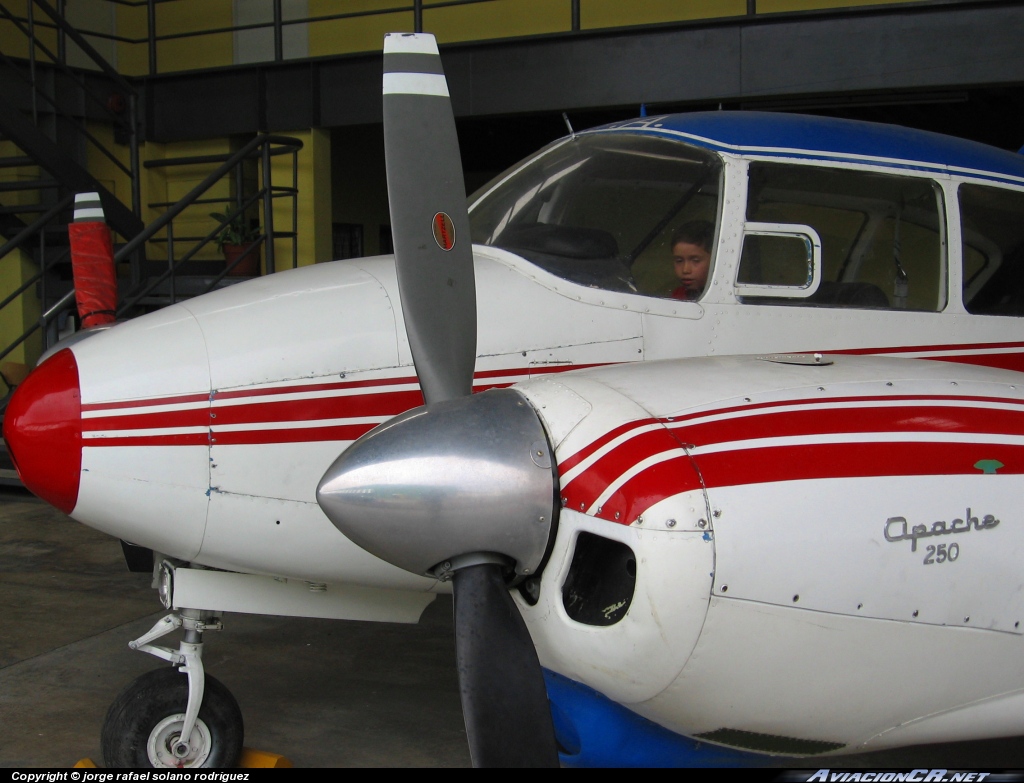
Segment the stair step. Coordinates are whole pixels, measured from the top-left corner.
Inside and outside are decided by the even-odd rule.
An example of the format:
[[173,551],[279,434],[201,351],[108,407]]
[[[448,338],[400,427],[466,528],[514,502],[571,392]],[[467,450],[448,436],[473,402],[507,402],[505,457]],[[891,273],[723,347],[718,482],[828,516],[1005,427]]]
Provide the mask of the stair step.
[[0,192],[10,192],[26,190],[32,190],[56,188],[58,184],[55,180],[49,179],[37,179],[35,180],[12,181],[0,182]]
[[[223,207],[227,200],[223,197],[219,197],[215,198],[199,198],[192,202],[194,204],[213,204]],[[169,201],[165,202],[153,202],[146,204],[150,208],[167,208],[173,206],[178,202],[175,201]]]
[[[207,278],[211,279],[224,270],[225,264],[224,260],[194,260],[185,262],[174,274],[177,279],[192,277]],[[164,273],[167,268],[167,262],[149,258],[142,267],[142,274],[151,279]]]
[[43,213],[49,210],[51,205],[32,204],[31,205],[9,206],[0,206],[0,214],[14,214]]
[[27,156],[12,156],[0,158],[0,168],[11,168],[32,165],[36,165],[36,162],[31,158]]

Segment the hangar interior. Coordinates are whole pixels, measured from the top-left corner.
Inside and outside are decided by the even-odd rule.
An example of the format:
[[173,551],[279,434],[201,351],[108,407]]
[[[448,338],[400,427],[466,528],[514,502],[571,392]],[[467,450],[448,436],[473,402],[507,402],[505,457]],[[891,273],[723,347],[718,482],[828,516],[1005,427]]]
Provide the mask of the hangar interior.
[[[1024,50],[1020,45],[1022,3],[1001,0],[502,0],[97,0],[0,0],[0,395],[5,401],[45,350],[78,327],[67,236],[75,192],[98,191],[114,235],[119,293],[117,317],[132,317],[220,287],[303,265],[391,251],[381,119],[381,40],[387,31],[427,31],[438,38],[456,115],[467,194],[518,160],[567,132],[640,115],[725,109],[795,112],[891,123],[956,135],[1016,151],[1024,144]],[[412,750],[399,764],[464,764],[457,698],[444,693],[442,751],[431,757]],[[422,634],[433,647],[446,645],[450,626],[435,607]],[[239,678],[260,679],[243,667],[244,646],[266,630],[254,620],[235,651]],[[144,595],[131,594],[125,615],[99,622],[140,622]],[[43,653],[29,644],[0,657],[0,668]],[[244,255],[228,259],[220,241],[226,228]],[[20,499],[21,536],[39,511]],[[105,582],[94,590],[104,603],[123,589]],[[74,569],[64,540],[56,575]],[[394,763],[394,757],[355,756],[355,763]],[[0,480],[18,485],[11,465],[2,465]],[[274,743],[282,736],[267,724],[261,736]],[[50,576],[36,552],[26,561]],[[381,652],[365,652],[366,660],[386,657],[387,639]],[[112,566],[97,553],[96,571]],[[264,713],[282,709],[268,697]],[[82,638],[100,638],[83,626]],[[329,763],[312,753],[306,762]]]
[[[435,34],[441,46],[458,126],[467,194],[533,150],[566,133],[563,111],[576,130],[639,115],[724,108],[799,112],[880,121],[944,132],[1015,150],[1024,142],[1024,61],[1017,45],[1018,2],[908,0],[852,3],[847,0],[641,0],[627,5],[606,0],[488,0],[332,3],[323,0],[4,0],[0,5],[0,286],[0,360],[5,378],[15,384],[46,347],[75,327],[66,234],[71,193],[99,190],[118,250],[119,316],[130,316],[246,277],[339,258],[377,254],[391,249],[380,118],[380,46],[386,31],[424,30]],[[213,212],[232,219],[238,235],[258,239],[262,245],[226,273]]]

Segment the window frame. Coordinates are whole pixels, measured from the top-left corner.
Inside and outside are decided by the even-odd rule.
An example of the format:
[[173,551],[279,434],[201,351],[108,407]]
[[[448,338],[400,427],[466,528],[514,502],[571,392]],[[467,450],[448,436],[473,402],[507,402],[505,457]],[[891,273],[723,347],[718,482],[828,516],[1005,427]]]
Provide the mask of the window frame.
[[[967,178],[956,178],[944,173],[875,164],[861,164],[809,158],[791,158],[761,155],[742,155],[735,158],[738,165],[731,168],[729,175],[742,180],[742,203],[732,205],[732,210],[742,216],[745,226],[750,196],[750,179],[751,167],[758,164],[795,167],[803,169],[829,169],[927,182],[931,187],[936,206],[935,215],[937,224],[934,229],[938,240],[938,268],[937,295],[942,305],[936,309],[904,309],[891,306],[887,309],[843,305],[840,309],[882,311],[905,314],[935,314],[952,310],[962,312],[959,269],[956,274],[957,290],[953,288],[953,264],[962,265],[959,241],[959,201],[951,197],[957,193],[960,183],[975,181]],[[845,197],[849,203],[849,211],[863,214],[865,219],[840,266],[840,278],[835,282],[850,282],[847,277],[853,274],[851,263],[858,258],[856,268],[863,262],[865,244],[886,215],[876,209],[866,208],[881,202],[870,197],[850,195]],[[731,280],[722,281],[733,290],[734,301],[740,304],[762,306],[776,304],[784,306],[785,302],[757,301],[762,297],[766,299],[793,298],[782,295],[770,296],[760,292],[750,299],[737,288],[738,271],[744,234],[741,230],[734,251],[736,261]],[[835,200],[815,198],[806,203],[841,208]],[[933,230],[925,223],[915,223],[926,230]],[[840,307],[836,305],[815,304],[814,307]],[[950,234],[954,223],[957,227],[956,237]],[[955,238],[957,244],[954,253],[952,242]]]
[[[802,299],[813,296],[818,290],[821,280],[821,241],[817,231],[811,226],[804,224],[775,223],[751,221],[745,221],[739,259],[733,284],[735,292],[740,296]],[[773,284],[752,284],[739,282],[739,275],[742,268],[743,249],[747,236],[771,236],[803,240],[810,250],[809,259],[809,279],[805,286],[792,286]]]

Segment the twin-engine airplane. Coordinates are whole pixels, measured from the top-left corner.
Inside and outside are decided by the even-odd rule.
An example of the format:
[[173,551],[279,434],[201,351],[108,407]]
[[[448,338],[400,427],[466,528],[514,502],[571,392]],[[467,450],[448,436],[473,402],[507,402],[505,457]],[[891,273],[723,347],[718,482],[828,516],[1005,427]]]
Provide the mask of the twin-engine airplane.
[[[1024,592],[1022,588],[1024,431],[1024,158],[957,139],[860,123],[747,112],[650,117],[569,135],[502,175],[466,203],[447,86],[432,37],[401,34],[385,41],[385,141],[396,256],[318,265],[243,283],[95,333],[48,357],[19,388],[7,411],[3,432],[26,487],[74,518],[153,553],[160,598],[171,613],[132,645],[175,664],[137,679],[113,704],[103,734],[105,762],[112,766],[232,765],[241,746],[241,716],[230,694],[202,669],[202,634],[226,611],[414,623],[436,593],[454,589],[461,689],[473,761],[480,765],[735,763],[761,753],[803,756],[1024,733]],[[180,626],[186,633],[177,650],[154,643]]]

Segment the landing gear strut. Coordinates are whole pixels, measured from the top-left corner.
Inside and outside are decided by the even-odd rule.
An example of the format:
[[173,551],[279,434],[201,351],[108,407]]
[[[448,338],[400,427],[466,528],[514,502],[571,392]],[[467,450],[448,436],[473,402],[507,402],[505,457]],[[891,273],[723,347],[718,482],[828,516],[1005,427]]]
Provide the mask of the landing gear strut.
[[[101,734],[101,746],[106,767],[229,767],[235,764],[242,751],[244,732],[241,712],[233,696],[218,680],[205,674],[202,663],[202,632],[222,628],[220,621],[209,612],[185,609],[165,616],[147,633],[129,644],[130,648],[150,653],[170,662],[177,668],[156,669],[136,679],[117,698],[108,711]],[[185,633],[177,651],[151,643],[179,628],[185,628]]]

